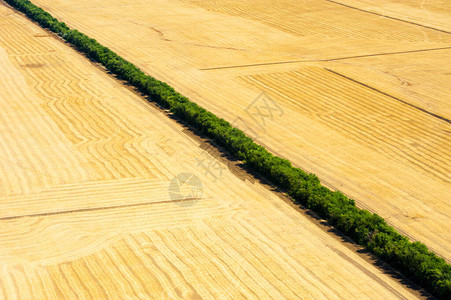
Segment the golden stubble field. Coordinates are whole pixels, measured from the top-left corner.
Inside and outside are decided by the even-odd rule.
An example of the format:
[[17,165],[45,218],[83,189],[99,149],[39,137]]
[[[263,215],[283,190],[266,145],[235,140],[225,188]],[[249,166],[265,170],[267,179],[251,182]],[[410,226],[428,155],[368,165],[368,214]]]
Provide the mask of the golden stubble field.
[[[451,209],[450,205],[451,175],[451,94],[449,88],[451,84],[451,11],[448,1],[382,1],[379,6],[372,1],[286,0],[279,1],[257,0],[244,1],[144,0],[85,1],[37,0],[35,2],[69,25],[96,39],[153,76],[168,83],[197,103],[241,128],[274,153],[291,160],[294,164],[318,175],[326,186],[342,191],[357,202],[358,206],[379,214],[400,231],[414,240],[420,240],[442,257],[451,260]],[[258,98],[264,92],[266,97]]]
[[[206,144],[192,136],[186,130],[60,41],[1,3],[0,8],[0,183],[0,299],[53,299],[57,298],[138,299],[304,298],[308,299],[329,298],[415,298],[419,295],[397,282],[300,213],[274,193],[223,159],[212,156]],[[194,185],[201,199],[176,203],[177,195],[167,193],[171,180],[179,173],[189,173],[200,178],[201,185]],[[212,166],[209,174],[203,166]]]

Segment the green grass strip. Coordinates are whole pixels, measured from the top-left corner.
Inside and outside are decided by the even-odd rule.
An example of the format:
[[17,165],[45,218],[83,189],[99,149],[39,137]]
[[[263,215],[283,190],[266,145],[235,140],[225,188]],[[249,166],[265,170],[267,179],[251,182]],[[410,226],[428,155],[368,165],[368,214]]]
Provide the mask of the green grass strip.
[[293,200],[314,211],[336,228],[350,237],[357,243],[363,246],[406,276],[439,298],[444,299],[451,299],[451,266],[420,242],[412,242],[386,223],[384,219],[377,215],[356,207],[355,202],[339,192],[334,192],[321,185],[317,177],[291,165],[289,161],[273,155],[263,147],[257,144],[240,130],[233,127],[230,123],[199,106],[177,92],[170,86],[147,75],[131,63],[87,36],[70,28],[27,0],[4,0],[9,4],[25,14],[43,27],[49,29],[74,46],[92,60],[102,64],[105,68],[132,85],[155,102],[168,109],[183,122],[202,132],[248,166],[270,180],[278,187],[286,191]]

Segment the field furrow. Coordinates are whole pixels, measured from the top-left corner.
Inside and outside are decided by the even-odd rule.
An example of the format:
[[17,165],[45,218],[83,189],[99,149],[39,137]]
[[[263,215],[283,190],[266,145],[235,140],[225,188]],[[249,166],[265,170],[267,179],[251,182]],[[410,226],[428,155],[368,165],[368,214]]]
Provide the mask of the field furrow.
[[[306,70],[285,73],[255,75],[243,78],[247,82],[251,83],[269,94],[276,102],[285,103],[292,109],[304,112],[309,116],[314,115],[318,121],[347,136],[383,154],[402,163],[408,163],[416,166],[421,170],[427,172],[448,183],[451,183],[451,157],[447,154],[451,146],[451,140],[445,130],[449,125],[442,121],[440,125],[430,120],[435,117],[430,116],[371,90],[356,89],[356,84],[350,83],[336,75],[330,75],[324,70]],[[321,96],[327,92],[327,97]]]
[[[0,4],[1,21],[9,30],[0,30],[0,117],[2,125],[0,131],[0,191],[0,298],[10,299],[107,298],[159,299],[174,298],[345,298],[358,296],[413,299],[421,296],[374,266],[363,256],[343,244],[249,175],[234,165],[229,165],[201,140],[188,134],[185,129],[116,81],[73,50],[7,7]],[[201,180],[201,192],[192,200],[188,199],[183,188],[179,194],[171,192],[170,183],[179,173],[191,173]],[[206,170],[199,162],[212,163],[217,169]]]

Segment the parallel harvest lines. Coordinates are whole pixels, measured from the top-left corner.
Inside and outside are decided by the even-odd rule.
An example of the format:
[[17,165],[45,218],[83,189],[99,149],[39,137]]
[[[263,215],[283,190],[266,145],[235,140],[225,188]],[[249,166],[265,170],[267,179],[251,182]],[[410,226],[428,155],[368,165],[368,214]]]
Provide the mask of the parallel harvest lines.
[[[135,150],[143,138],[142,128],[136,128],[118,111],[112,105],[104,105],[110,101],[117,101],[112,94],[108,94],[96,87],[90,82],[91,78],[86,76],[81,68],[71,63],[71,56],[45,55],[12,56],[13,62],[22,67],[30,85],[34,87],[34,92],[43,99],[53,99],[42,106],[50,115],[68,139],[72,141],[78,150],[91,156],[90,162],[96,171],[94,178],[103,179],[126,178],[132,176],[149,176],[156,171],[148,157],[149,153]],[[12,50],[22,49],[21,54],[47,53],[47,49],[28,49],[42,44],[47,45],[42,38],[36,38],[32,35],[17,28],[15,32],[1,38],[8,39],[7,48],[13,54],[18,54]],[[10,40],[18,40],[20,44],[9,43]],[[27,176],[19,176],[19,178],[27,178]],[[62,47],[56,44],[54,48]]]
[[[10,263],[29,262],[38,261],[42,264],[56,264],[69,261],[96,252],[117,240],[126,234],[158,229],[167,229],[187,226],[198,223],[202,219],[218,216],[227,216],[235,212],[231,208],[213,199],[205,198],[197,202],[195,206],[183,208],[173,203],[156,204],[144,206],[128,207],[120,207],[109,210],[99,210],[94,213],[86,212],[16,220],[2,221],[2,228],[0,232],[0,259],[5,267]],[[49,245],[53,245],[52,252],[48,251]],[[15,232],[15,237],[11,236],[11,232]]]
[[319,120],[324,124],[347,135],[381,153],[402,162],[408,162],[446,182],[451,182],[451,159],[447,153],[451,146],[451,139],[445,130],[450,127],[445,122],[441,122],[440,127],[432,126],[431,117],[410,107],[397,102],[384,95],[360,86],[321,69],[309,68],[301,71],[294,71],[287,73],[280,73],[248,76],[243,79],[267,92],[294,110],[301,111],[311,115]]
[[90,208],[126,205],[137,203],[158,202],[171,200],[168,194],[168,189],[169,181],[165,180],[150,180],[146,178],[90,182],[85,184],[62,185],[54,188],[50,188],[35,194],[9,196],[2,199],[0,214],[0,219],[24,215],[32,215],[55,211],[71,211],[83,208]]
[[[316,1],[303,1],[291,2],[284,1],[280,3],[275,7],[272,1],[228,1],[225,3],[222,1],[208,1],[184,0],[184,2],[197,5],[210,11],[216,12],[258,21],[291,34],[299,36],[306,36],[313,35],[329,37],[336,37],[358,39],[378,39],[400,41],[409,41],[411,42],[429,40],[442,41],[450,39],[443,35],[430,30],[418,27],[414,25],[395,31],[386,30],[398,21],[385,19],[371,15],[365,16],[371,21],[366,23],[360,23],[361,13],[332,3]],[[318,11],[312,11],[313,2]],[[358,22],[359,26],[355,26]]]
[[[130,127],[128,120],[110,105],[104,105],[110,101],[116,100],[111,95],[107,95],[98,89],[94,90],[92,85],[88,84],[88,78],[81,73],[79,68],[72,68],[69,60],[62,60],[58,57],[48,56],[40,57],[35,56],[26,58],[22,57],[16,59],[19,65],[30,65],[32,60],[35,64],[45,64],[46,72],[41,72],[35,68],[27,68],[23,71],[29,75],[30,84],[34,85],[36,92],[44,99],[55,99],[47,103],[44,107],[54,119],[60,128],[68,138],[72,139],[77,148],[83,153],[88,153],[93,156],[97,170],[105,169],[100,174],[109,174],[112,176],[101,179],[116,178],[125,178],[136,175],[143,176],[151,174],[152,164],[147,157],[133,150],[133,145],[140,140],[134,140],[142,134],[140,128]],[[83,137],[83,140],[74,140],[73,137]]]
[[[8,170],[3,176],[9,177],[13,180],[20,181],[16,184],[8,185],[9,180],[2,180],[0,184],[6,184],[4,194],[11,194],[31,191],[34,186],[48,186],[52,184],[61,184],[71,182],[76,178],[87,179],[87,175],[84,170],[80,170],[72,157],[64,156],[64,151],[70,152],[69,147],[59,142],[61,137],[51,120],[43,114],[39,101],[35,94],[30,91],[24,79],[7,58],[5,54],[0,51],[0,59],[2,63],[2,69],[0,69],[0,84],[2,91],[0,97],[10,105],[3,108],[0,114],[2,122],[2,136],[0,149],[3,165],[2,170]],[[38,138],[33,134],[37,127],[48,134]],[[50,155],[51,147],[60,150]],[[7,135],[8,132],[16,132],[14,136]],[[57,170],[56,174],[49,170]]]
[[[44,53],[52,53],[58,51],[51,44],[47,43],[46,39],[54,39],[51,36],[47,37],[36,37],[34,33],[38,32],[37,30],[33,30],[33,27],[28,24],[20,19],[19,15],[15,14],[5,18],[1,18],[0,22],[2,29],[7,27],[10,29],[4,32],[3,32],[0,38],[0,41],[4,42],[9,41],[6,43],[1,43],[5,45],[9,55],[39,54]],[[25,35],[23,33],[24,27],[17,27],[13,25],[21,22],[26,29],[30,30],[29,34]]]

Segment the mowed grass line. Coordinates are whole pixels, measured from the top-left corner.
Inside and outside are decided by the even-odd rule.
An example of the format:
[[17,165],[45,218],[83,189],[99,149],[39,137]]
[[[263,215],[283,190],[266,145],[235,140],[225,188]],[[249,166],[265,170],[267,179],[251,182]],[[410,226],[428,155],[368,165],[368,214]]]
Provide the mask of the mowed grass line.
[[25,14],[32,20],[49,29],[74,46],[92,60],[101,64],[119,78],[125,80],[162,107],[170,110],[181,122],[201,131],[219,146],[225,149],[249,167],[270,180],[274,185],[283,190],[295,201],[314,211],[327,220],[330,224],[350,237],[357,243],[363,246],[439,298],[446,299],[451,298],[451,266],[420,242],[412,242],[386,223],[384,219],[377,215],[356,207],[355,202],[339,192],[334,192],[323,186],[314,174],[309,174],[298,168],[293,167],[289,161],[273,155],[263,147],[257,144],[240,130],[184,97],[167,84],[147,75],[135,66],[95,40],[79,32],[70,28],[27,0],[4,0]]

